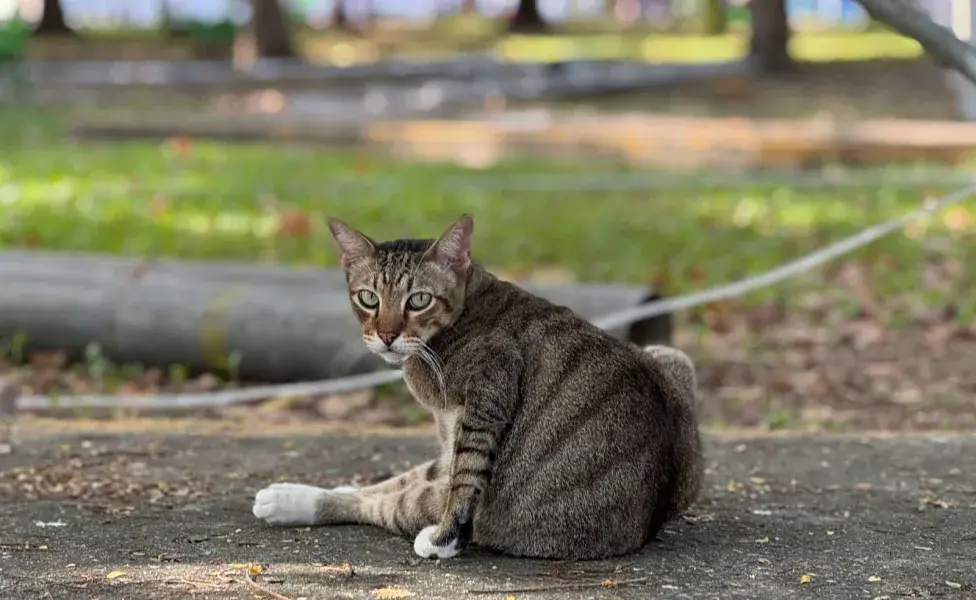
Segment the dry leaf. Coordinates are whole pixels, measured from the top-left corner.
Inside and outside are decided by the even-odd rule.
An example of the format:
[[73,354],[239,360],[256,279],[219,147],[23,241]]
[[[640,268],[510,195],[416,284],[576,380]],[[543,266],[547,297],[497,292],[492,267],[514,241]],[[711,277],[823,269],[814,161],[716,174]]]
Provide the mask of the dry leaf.
[[804,574],[800,577],[799,582],[801,584],[806,584],[811,582],[812,578],[813,577],[809,574]]
[[873,583],[876,582],[880,582],[881,580],[882,579],[878,576],[875,575],[868,577],[868,581]]
[[312,225],[311,219],[307,213],[297,210],[291,210],[282,214],[279,219],[278,235],[282,237],[303,238],[307,238],[311,235]]
[[258,575],[263,572],[263,567],[259,564],[253,564],[248,567],[248,573],[252,576]]
[[371,590],[370,594],[377,598],[384,599],[393,599],[410,597],[416,594],[403,589],[391,587],[387,587],[385,588],[379,588]]
[[125,576],[127,572],[120,570],[114,570],[106,575],[106,579],[110,579],[109,580]]

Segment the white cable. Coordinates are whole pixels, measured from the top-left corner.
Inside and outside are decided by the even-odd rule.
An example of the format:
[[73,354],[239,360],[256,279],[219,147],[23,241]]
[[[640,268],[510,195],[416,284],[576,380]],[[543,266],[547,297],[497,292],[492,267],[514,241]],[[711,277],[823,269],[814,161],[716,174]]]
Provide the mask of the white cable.
[[[366,374],[311,382],[253,387],[215,392],[123,396],[107,395],[80,395],[56,397],[34,395],[18,398],[18,410],[39,410],[93,408],[126,408],[163,411],[173,409],[201,408],[225,406],[279,396],[331,395],[372,388],[402,380],[402,370],[387,370]],[[806,272],[844,254],[852,251],[901,228],[906,224],[976,194],[976,183],[935,201],[927,202],[921,209],[873,226],[841,241],[756,276],[707,290],[673,298],[652,302],[596,318],[592,323],[604,329],[611,329],[649,318],[723,299],[740,296]]]
[[724,299],[744,295],[757,289],[771,285],[813,269],[841,255],[848,253],[900,228],[909,222],[931,213],[943,207],[960,201],[976,193],[976,183],[934,202],[927,202],[922,208],[903,216],[872,226],[861,232],[803,257],[755,276],[700,292],[654,302],[622,310],[594,320],[594,324],[604,329],[610,329],[651,317]]

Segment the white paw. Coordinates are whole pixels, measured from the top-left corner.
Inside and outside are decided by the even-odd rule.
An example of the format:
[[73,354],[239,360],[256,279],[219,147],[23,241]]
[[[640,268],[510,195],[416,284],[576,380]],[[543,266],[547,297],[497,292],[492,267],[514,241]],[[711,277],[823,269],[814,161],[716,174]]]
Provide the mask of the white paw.
[[415,539],[414,546],[415,553],[423,558],[438,558],[443,559],[452,558],[458,555],[458,540],[454,539],[446,546],[437,546],[431,540],[437,529],[437,525],[432,525],[425,528],[419,533]]
[[324,489],[309,485],[290,483],[276,483],[257,492],[252,512],[254,516],[270,524],[277,525],[314,525],[317,519],[316,515],[318,507],[326,492]]

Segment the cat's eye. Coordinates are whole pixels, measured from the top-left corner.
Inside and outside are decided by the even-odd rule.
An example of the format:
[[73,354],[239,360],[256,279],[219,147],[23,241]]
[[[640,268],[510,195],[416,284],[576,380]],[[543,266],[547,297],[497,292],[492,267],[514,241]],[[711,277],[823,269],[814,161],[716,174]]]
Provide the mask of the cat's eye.
[[409,296],[407,303],[408,307],[413,310],[422,310],[428,307],[432,301],[432,295],[424,292],[419,292]]
[[364,308],[373,309],[379,306],[380,301],[378,297],[374,292],[367,290],[362,290],[357,293],[357,298],[359,302]]

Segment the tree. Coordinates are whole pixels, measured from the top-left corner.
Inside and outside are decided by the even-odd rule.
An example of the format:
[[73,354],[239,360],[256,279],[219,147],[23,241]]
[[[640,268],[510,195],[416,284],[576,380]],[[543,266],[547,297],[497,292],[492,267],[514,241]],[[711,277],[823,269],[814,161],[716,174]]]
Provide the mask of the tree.
[[539,10],[537,0],[519,0],[518,5],[515,12],[511,18],[509,25],[509,31],[515,33],[540,33],[546,31],[548,28]]
[[278,0],[251,0],[252,8],[252,24],[257,56],[261,58],[293,58],[295,55],[287,22]]
[[764,72],[769,72],[789,70],[794,66],[788,51],[788,45],[791,33],[787,16],[785,0],[749,0],[748,6],[752,25],[752,34],[750,42],[750,55],[757,64],[759,69]]
[[462,14],[473,14],[477,12],[477,0],[462,0],[460,4],[459,11]]
[[345,8],[345,4],[343,0],[334,0],[331,22],[331,26],[336,29],[348,29],[350,25],[348,17]]
[[68,27],[64,17],[64,12],[60,0],[44,0],[42,17],[34,32],[37,35],[75,35],[75,32]]
[[916,6],[904,0],[857,0],[873,19],[886,24],[899,33],[916,40],[940,65],[955,69],[968,79],[976,83],[976,49],[970,44],[958,38],[951,29],[934,22],[929,15]]

